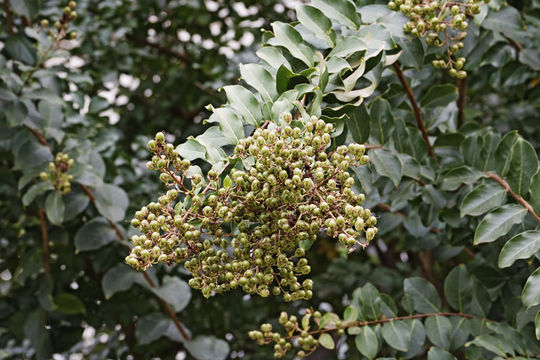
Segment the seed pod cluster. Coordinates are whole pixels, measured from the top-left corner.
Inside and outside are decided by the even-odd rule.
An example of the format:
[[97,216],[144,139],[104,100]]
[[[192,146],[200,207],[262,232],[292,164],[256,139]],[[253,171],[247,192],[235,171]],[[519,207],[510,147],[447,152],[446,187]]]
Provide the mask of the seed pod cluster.
[[393,10],[400,11],[410,19],[403,27],[404,31],[420,38],[425,38],[427,44],[431,46],[440,47],[446,47],[446,60],[438,58],[432,61],[434,67],[439,68],[448,69],[448,73],[453,77],[461,79],[465,78],[467,74],[463,68],[466,61],[465,57],[457,57],[457,52],[464,47],[463,40],[468,34],[464,31],[469,27],[469,22],[473,17],[481,12],[480,5],[489,3],[490,0],[467,0],[445,1],[403,0],[393,0],[388,3],[388,7]]
[[68,154],[64,154],[60,152],[55,156],[54,162],[49,162],[49,172],[40,172],[40,178],[44,181],[50,183],[59,191],[63,194],[69,193],[71,189],[71,182],[74,176],[68,173],[69,169],[74,165],[74,160],[70,158]]
[[[335,330],[338,335],[344,335],[344,331],[341,320],[333,318],[331,325],[327,320],[323,319],[322,314],[318,311],[314,311],[306,308],[306,312],[302,317],[300,322],[296,315],[290,315],[286,312],[281,312],[278,320],[280,325],[284,328],[284,336],[277,331],[273,331],[273,327],[269,322],[261,325],[259,330],[252,330],[248,334],[251,339],[256,341],[258,345],[265,345],[274,343],[274,358],[283,358],[288,352],[294,348],[298,349],[296,356],[300,358],[305,358],[315,351],[321,343],[319,339],[322,334],[330,330]],[[329,324],[333,327],[328,328]]]
[[[57,32],[55,33],[51,28],[49,31],[49,35],[56,41],[64,39],[74,39],[77,37],[77,33],[74,31],[68,32],[70,22],[71,22],[77,19],[78,15],[76,11],[77,3],[74,1],[69,1],[65,7],[63,8],[62,13],[59,17],[57,21],[54,22],[54,28]],[[40,22],[41,27],[44,29],[49,29],[50,24],[48,19],[42,19]]]
[[330,144],[334,126],[314,117],[297,127],[291,126],[291,114],[283,114],[284,126],[280,128],[271,123],[269,128],[257,128],[252,136],[239,141],[230,162],[236,164],[222,181],[214,170],[209,171],[205,179],[195,172],[189,161],[180,157],[172,144],[165,143],[163,133],[158,133],[148,144],[155,155],[147,167],[161,171],[160,179],[172,189],[137,212],[131,224],[143,233],[132,237],[133,248],[125,263],[143,271],[155,263],[184,263],[185,268],[191,273],[190,286],[201,291],[206,297],[240,287],[248,294],[258,294],[263,297],[281,294],[286,301],[312,298],[312,279],[298,279],[311,271],[304,248],[315,240],[322,230],[348,248],[363,247],[376,235],[376,219],[369,210],[362,207],[365,195],[353,193],[354,178],[347,171],[350,166],[363,165],[369,161],[363,145],[355,144],[341,146],[329,153],[325,150]]

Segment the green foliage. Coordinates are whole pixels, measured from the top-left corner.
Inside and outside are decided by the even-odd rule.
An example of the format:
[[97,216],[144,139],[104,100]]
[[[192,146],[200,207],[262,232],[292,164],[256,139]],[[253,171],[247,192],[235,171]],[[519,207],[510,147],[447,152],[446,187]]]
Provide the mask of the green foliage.
[[[292,355],[358,359],[393,358],[464,359],[535,358],[540,352],[539,244],[540,198],[538,102],[538,3],[471,2],[454,9],[445,1],[431,5],[435,10],[416,9],[414,1],[395,2],[336,0],[314,0],[291,11],[276,1],[206,2],[117,1],[43,2],[5,0],[0,20],[0,151],[1,155],[0,240],[0,358],[47,358],[77,354],[90,358],[174,358],[179,351],[195,359],[257,359]],[[334,130],[322,149],[329,158],[362,142],[372,163],[363,167],[343,165],[343,182],[351,184],[351,195],[366,194],[363,207],[373,209],[379,232],[367,248],[348,254],[353,242],[365,245],[360,232],[341,244],[338,231],[322,232],[302,244],[300,257],[310,264],[313,281],[309,283],[310,299],[284,303],[281,297],[250,297],[236,290],[223,295],[191,291],[184,266],[157,264],[142,274],[122,263],[126,253],[135,250],[126,240],[143,235],[125,221],[164,188],[145,168],[147,139],[160,130],[157,141],[167,145],[167,154],[181,163],[188,160],[184,179],[174,185],[190,194],[166,209],[173,218],[194,208],[193,178],[207,179],[226,194],[240,189],[238,174],[268,159],[262,144],[247,144],[261,126],[277,132],[277,128],[303,129],[313,116]],[[432,37],[413,37],[402,29],[430,32],[434,14],[442,10],[448,24],[441,49]],[[254,212],[237,210],[238,221],[224,221],[230,235]],[[308,197],[307,204],[291,201],[289,218],[296,219],[295,209],[320,202]],[[253,218],[243,232],[250,236],[259,223]],[[269,197],[263,194],[256,214],[263,214]],[[242,256],[253,261],[252,274],[261,268],[246,250]],[[304,282],[303,274],[294,274],[293,289]],[[405,4],[404,14],[387,8]],[[283,113],[292,113],[290,126],[283,121]],[[298,267],[299,260],[293,257],[286,266]],[[450,72],[440,71],[442,57]],[[307,163],[306,178],[315,176]],[[189,219],[196,230],[201,219]]]

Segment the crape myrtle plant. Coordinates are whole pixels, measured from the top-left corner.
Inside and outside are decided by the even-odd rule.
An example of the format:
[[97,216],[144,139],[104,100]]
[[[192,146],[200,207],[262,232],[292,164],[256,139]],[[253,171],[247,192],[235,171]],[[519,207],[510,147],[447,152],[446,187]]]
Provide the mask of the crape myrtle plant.
[[[37,7],[31,2],[4,2],[1,94],[2,158],[2,291],[0,337],[3,358],[67,356],[77,353],[90,358],[172,358],[176,356],[203,359],[292,357],[361,359],[366,358],[495,359],[540,357],[540,271],[538,266],[540,206],[540,174],[538,170],[538,3],[508,5],[501,2],[356,2],[345,0],[315,0],[298,6],[292,20],[282,19],[265,28],[257,62],[239,65],[241,81],[216,92],[227,79],[213,75],[219,85],[199,86],[217,98],[226,97],[225,105],[212,101],[204,128],[175,147],[173,134],[182,132],[169,123],[156,125],[159,132],[146,144],[152,155],[145,167],[159,171],[160,187],[144,168],[142,143],[123,121],[113,126],[101,112],[109,108],[134,119],[119,102],[108,103],[96,93],[118,74],[104,76],[93,62],[76,69],[46,61],[75,53],[84,58],[100,57],[105,36],[98,36],[100,23],[88,20],[101,11],[104,19],[115,19],[130,6],[65,3]],[[165,29],[163,37],[142,38],[146,49],[189,65]],[[136,21],[122,30],[103,25],[103,34],[140,34]],[[139,49],[131,59],[139,72],[151,58]],[[158,13],[150,24],[172,22],[175,10]],[[143,101],[137,105],[151,112],[170,106],[165,98],[158,106]],[[136,129],[148,129],[152,122],[144,119]],[[130,225],[124,213],[129,209],[134,215]],[[160,65],[169,75],[179,70]],[[94,96],[85,107],[84,95]]]

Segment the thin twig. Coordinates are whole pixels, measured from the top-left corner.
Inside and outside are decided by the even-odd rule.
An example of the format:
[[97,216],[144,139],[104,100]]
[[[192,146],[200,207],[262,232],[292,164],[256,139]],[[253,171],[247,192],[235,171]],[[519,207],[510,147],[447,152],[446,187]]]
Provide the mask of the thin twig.
[[463,124],[464,122],[464,113],[466,96],[467,88],[467,80],[466,78],[457,80],[458,97],[457,101],[458,113],[457,119],[458,123],[457,125],[459,129]]
[[48,233],[44,211],[38,206],[38,212],[40,220],[41,226],[42,239],[43,247],[43,261],[44,265],[45,273],[47,277],[50,276],[50,267],[49,246]]
[[411,104],[417,123],[417,125],[421,132],[424,140],[427,145],[429,154],[433,159],[437,159],[436,158],[433,148],[429,140],[428,134],[420,109],[413,93],[398,63],[396,61],[393,66],[400,81],[404,89]]
[[[384,323],[402,320],[406,320],[440,316],[453,317],[473,318],[477,318],[477,316],[471,314],[463,313],[441,312],[437,313],[416,314],[391,318],[384,318],[376,320],[368,321],[358,321],[350,323],[340,327],[329,328],[319,329],[307,333],[310,335],[329,332],[352,327],[359,327]],[[292,335],[284,338],[285,339],[290,339],[295,338],[301,336],[300,334],[296,335]]]
[[519,203],[530,213],[531,213],[536,220],[540,223],[540,216],[535,212],[533,208],[524,198],[517,194],[511,189],[509,185],[504,179],[497,175],[491,172],[486,171],[485,174],[490,178],[496,181],[500,185]]
[[[179,321],[175,313],[165,301],[161,297],[157,296],[156,297],[159,303],[165,312],[171,319],[179,331],[186,340],[190,340],[190,337],[184,328]],[[119,228],[115,223],[108,219],[108,222],[115,232],[118,238],[122,241],[126,240],[124,236]],[[96,200],[90,189],[86,186],[81,184],[80,186],[83,191],[90,198],[91,202],[95,204]],[[143,272],[143,276],[150,287],[155,288],[156,285],[146,272]],[[124,247],[129,250],[129,246],[123,244]]]
[[3,8],[5,13],[6,23],[8,29],[8,33],[11,35],[14,35],[13,26],[13,21],[12,21],[10,9],[8,0],[4,0],[3,3]]
[[523,49],[522,45],[515,40],[511,38],[510,38],[503,34],[503,35],[506,39],[516,50],[518,54],[523,50]]

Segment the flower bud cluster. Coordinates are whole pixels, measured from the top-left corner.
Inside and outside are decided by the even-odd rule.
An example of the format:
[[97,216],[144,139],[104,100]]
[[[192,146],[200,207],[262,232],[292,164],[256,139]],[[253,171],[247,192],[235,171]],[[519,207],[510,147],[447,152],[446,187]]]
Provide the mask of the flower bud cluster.
[[438,68],[449,69],[449,74],[460,79],[466,78],[467,74],[463,69],[466,59],[463,57],[456,58],[456,53],[464,47],[463,40],[467,34],[465,31],[469,26],[469,22],[473,17],[481,12],[480,5],[489,3],[490,0],[462,0],[448,1],[400,0],[393,0],[388,3],[388,7],[393,10],[400,11],[410,19],[403,27],[404,31],[420,38],[425,38],[428,45],[436,47],[446,47],[446,60],[442,59],[435,59],[432,63],[434,67]]
[[[49,35],[55,40],[70,39],[74,39],[78,36],[75,31],[68,32],[69,27],[69,23],[75,20],[78,15],[76,11],[77,3],[74,1],[69,1],[67,5],[63,8],[62,13],[58,20],[54,22],[54,27],[58,33],[54,33],[52,29],[49,31]],[[40,23],[41,27],[45,29],[49,28],[50,24],[48,19],[42,19]]]
[[56,156],[54,162],[49,162],[49,172],[40,172],[40,178],[45,182],[51,183],[55,188],[63,194],[69,193],[71,189],[71,182],[74,176],[68,173],[69,169],[74,165],[74,160],[70,158],[68,154],[64,154],[60,152]]
[[[300,322],[295,315],[290,315],[286,312],[281,312],[279,319],[279,324],[284,328],[286,336],[277,331],[273,331],[273,327],[269,322],[261,325],[259,330],[251,330],[248,334],[251,339],[256,341],[258,345],[264,345],[274,343],[274,358],[283,358],[288,352],[294,348],[298,349],[296,356],[300,358],[304,358],[310,355],[320,344],[319,337],[325,330],[321,331],[321,320],[322,314],[318,311],[314,311],[307,309]],[[340,334],[344,333],[344,329],[339,329]],[[310,331],[314,325],[317,330]],[[335,326],[337,327],[341,326],[341,322]]]
[[131,224],[143,233],[132,237],[133,248],[125,263],[143,271],[155,263],[184,263],[185,268],[191,273],[190,286],[201,291],[206,297],[238,288],[249,294],[257,294],[263,297],[280,294],[287,301],[312,298],[312,279],[299,279],[311,271],[304,249],[312,243],[322,230],[348,248],[367,245],[377,232],[375,225],[377,220],[368,209],[363,208],[364,195],[353,193],[354,179],[347,170],[352,166],[367,164],[369,160],[363,145],[353,144],[342,146],[329,153],[325,150],[330,144],[333,125],[314,117],[300,127],[291,127],[291,114],[284,114],[286,125],[282,127],[258,128],[251,137],[239,141],[235,148],[232,160],[237,164],[224,179],[220,180],[216,171],[210,170],[205,179],[194,171],[189,161],[180,157],[172,144],[165,143],[163,133],[159,133],[147,145],[156,154],[146,166],[161,172],[160,179],[172,189],[137,212]]

